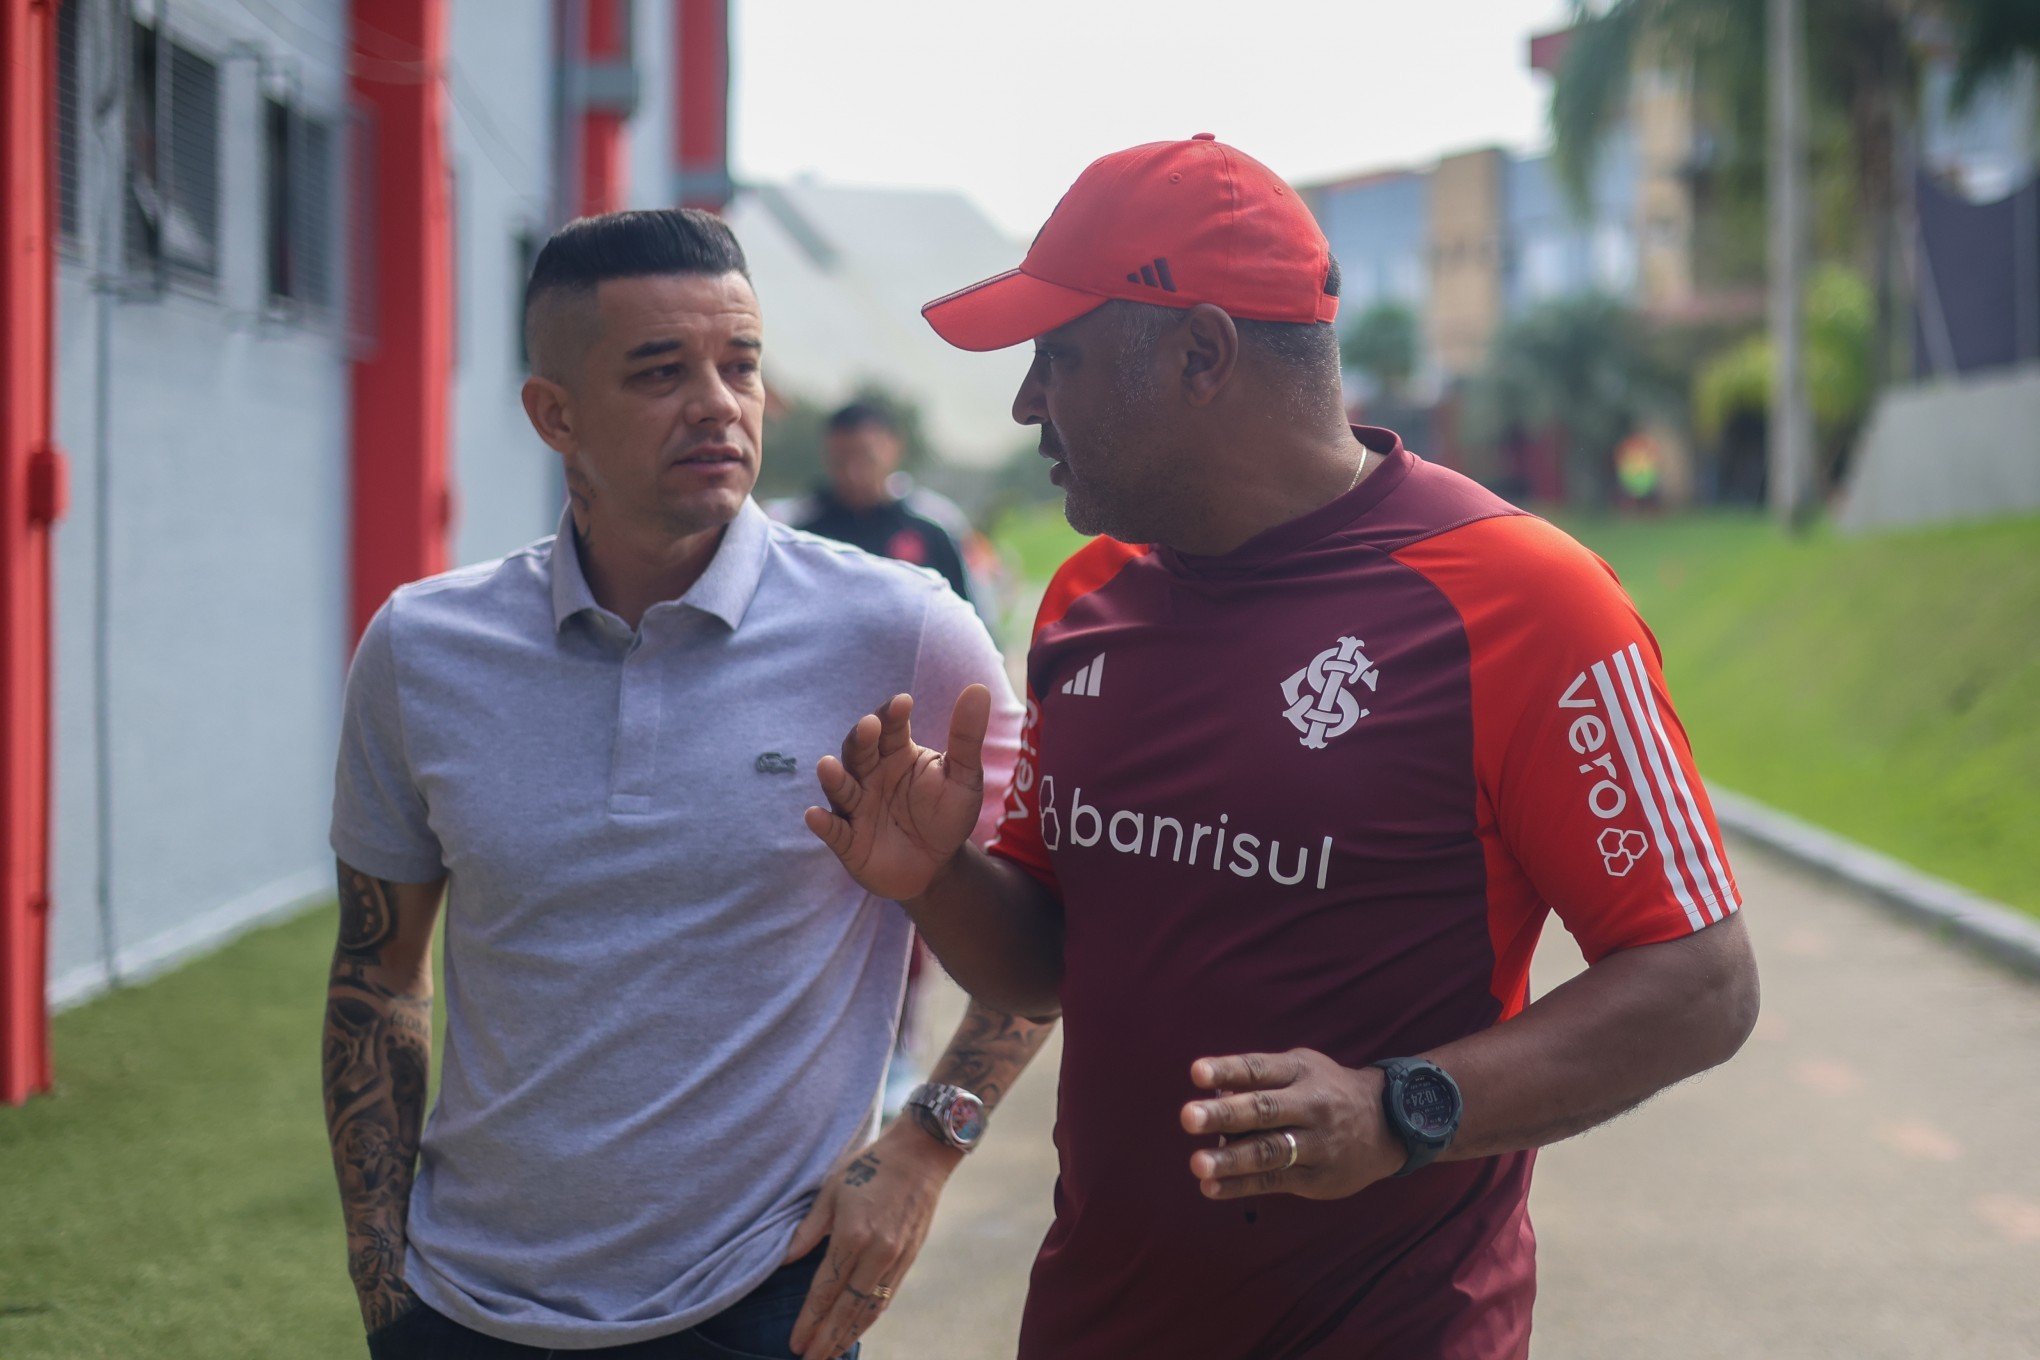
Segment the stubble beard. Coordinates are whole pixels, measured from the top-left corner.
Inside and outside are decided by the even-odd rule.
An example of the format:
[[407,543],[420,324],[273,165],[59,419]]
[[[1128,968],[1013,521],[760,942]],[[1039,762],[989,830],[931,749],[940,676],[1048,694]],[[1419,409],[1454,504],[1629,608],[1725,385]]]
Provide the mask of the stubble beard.
[[680,500],[668,501],[655,485],[638,505],[632,505],[630,496],[619,497],[614,488],[602,492],[571,459],[565,461],[565,477],[573,521],[582,545],[588,545],[602,532],[639,542],[662,538],[675,542],[722,529],[735,520],[756,482],[728,490],[698,491]]
[[[1142,487],[1143,472],[1131,462],[1149,442],[1133,437],[1153,424],[1156,403],[1154,388],[1145,371],[1130,358],[1121,366],[1113,385],[1113,399],[1106,407],[1098,423],[1084,443],[1091,454],[1084,459],[1084,471],[1073,474],[1065,490],[1064,516],[1073,529],[1088,535],[1103,535],[1125,542],[1153,542],[1154,496],[1160,487]],[[1111,467],[1117,483],[1102,486],[1088,474],[1102,463]]]

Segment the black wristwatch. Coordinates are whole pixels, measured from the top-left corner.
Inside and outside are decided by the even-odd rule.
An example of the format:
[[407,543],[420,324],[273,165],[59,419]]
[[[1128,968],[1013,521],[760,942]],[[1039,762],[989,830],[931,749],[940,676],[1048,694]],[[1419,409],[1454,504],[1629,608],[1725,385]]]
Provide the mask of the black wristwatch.
[[1396,1176],[1407,1176],[1429,1164],[1449,1147],[1458,1129],[1463,1109],[1461,1094],[1451,1076],[1435,1064],[1417,1057],[1382,1060],[1371,1065],[1384,1070],[1383,1108],[1390,1128],[1402,1141],[1407,1151],[1407,1160]]

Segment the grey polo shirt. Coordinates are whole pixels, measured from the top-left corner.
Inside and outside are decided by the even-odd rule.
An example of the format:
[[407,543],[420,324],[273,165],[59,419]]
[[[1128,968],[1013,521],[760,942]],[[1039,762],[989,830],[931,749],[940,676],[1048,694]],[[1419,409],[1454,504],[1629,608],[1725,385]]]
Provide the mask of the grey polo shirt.
[[568,529],[504,558],[402,587],[370,623],[348,677],[331,844],[342,861],[390,881],[450,880],[444,928],[447,1025],[440,1094],[427,1123],[409,1221],[408,1281],[428,1304],[476,1330],[533,1346],[577,1348],[623,1344],[682,1330],[736,1302],[776,1267],[829,1166],[871,1131],[904,986],[911,930],[898,905],[865,895],[802,824],[803,808],[820,800],[812,769],[862,714],[896,691],[915,695],[923,740],[941,745],[953,700],[972,681],[996,695],[983,832],[988,835],[1016,748],[1019,714],[995,647],[974,613],[933,574],[774,524],[748,500],[703,575],[681,599],[652,606],[636,632],[593,601]]

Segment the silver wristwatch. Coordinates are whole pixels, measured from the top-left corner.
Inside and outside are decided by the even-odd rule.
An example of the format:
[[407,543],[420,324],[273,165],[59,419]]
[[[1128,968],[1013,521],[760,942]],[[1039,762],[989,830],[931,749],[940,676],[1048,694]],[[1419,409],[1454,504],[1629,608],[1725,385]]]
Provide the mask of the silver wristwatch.
[[956,1150],[967,1153],[976,1147],[983,1135],[988,1117],[984,1103],[972,1093],[959,1087],[936,1083],[924,1083],[913,1090],[906,1103],[922,1127],[932,1135]]

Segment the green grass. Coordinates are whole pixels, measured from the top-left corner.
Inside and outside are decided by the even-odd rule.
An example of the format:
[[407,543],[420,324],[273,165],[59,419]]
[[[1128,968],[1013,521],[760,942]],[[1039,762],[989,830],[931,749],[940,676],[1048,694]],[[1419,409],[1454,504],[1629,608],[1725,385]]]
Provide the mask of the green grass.
[[2040,516],[1846,539],[1822,530],[1793,541],[1756,518],[1695,517],[1657,522],[1582,521],[1569,526],[1616,567],[1663,646],[1669,683],[1706,777],[2040,917],[2032,830],[2040,821],[2040,521]]
[[1058,567],[1087,541],[1087,537],[1070,528],[1058,502],[1030,505],[1007,514],[993,528],[990,535],[1001,550],[1015,560],[1020,577],[1038,586],[1044,585]]
[[[2040,516],[1846,539],[1825,530],[1790,539],[1759,516],[1708,514],[1657,520],[1568,518],[1565,526],[1614,565],[1662,644],[1670,687],[1707,778],[2040,917],[2033,830],[2040,820]],[[998,535],[1033,580],[1043,580],[1081,542],[1052,505],[1010,518]]]
[[330,909],[256,932],[221,952],[143,987],[116,993],[55,1019],[57,1090],[18,1109],[0,1108],[0,1355],[10,1360],[220,1360],[225,1357],[360,1360],[361,1323],[345,1268],[344,1239],[321,1113],[318,1067],[325,972],[333,935]]

